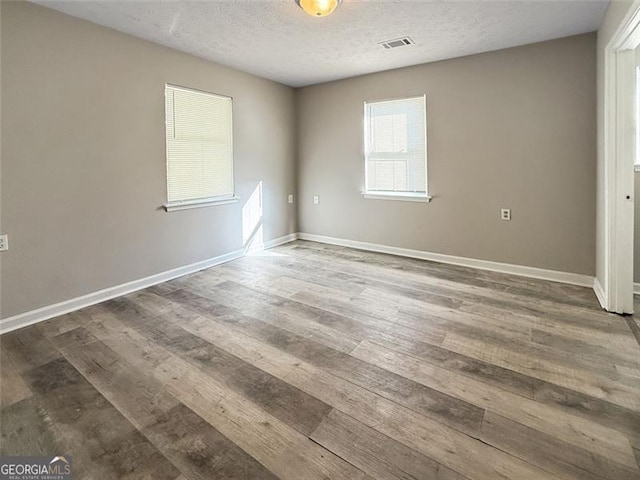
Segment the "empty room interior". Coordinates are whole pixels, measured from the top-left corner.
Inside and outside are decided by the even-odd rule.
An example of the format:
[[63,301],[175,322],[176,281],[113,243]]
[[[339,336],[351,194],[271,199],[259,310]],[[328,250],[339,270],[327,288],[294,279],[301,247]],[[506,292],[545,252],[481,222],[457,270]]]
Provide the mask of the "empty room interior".
[[640,1],[558,0],[443,1],[373,0],[49,1],[0,1],[0,478],[15,480],[123,479],[132,480],[276,479],[287,480],[640,480],[640,312],[640,213],[640,45]]

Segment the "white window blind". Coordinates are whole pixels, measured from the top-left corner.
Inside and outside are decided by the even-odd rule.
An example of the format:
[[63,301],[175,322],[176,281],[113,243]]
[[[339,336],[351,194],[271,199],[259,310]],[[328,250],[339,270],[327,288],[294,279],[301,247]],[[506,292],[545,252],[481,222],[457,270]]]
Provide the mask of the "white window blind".
[[206,93],[166,84],[165,90],[166,111],[167,184],[168,200],[167,206],[210,201],[219,199],[232,198],[234,194],[233,169],[232,114],[232,98]]
[[387,193],[392,194],[405,193],[427,195],[426,115],[426,101],[424,96],[377,102],[365,102],[365,147],[366,193]]

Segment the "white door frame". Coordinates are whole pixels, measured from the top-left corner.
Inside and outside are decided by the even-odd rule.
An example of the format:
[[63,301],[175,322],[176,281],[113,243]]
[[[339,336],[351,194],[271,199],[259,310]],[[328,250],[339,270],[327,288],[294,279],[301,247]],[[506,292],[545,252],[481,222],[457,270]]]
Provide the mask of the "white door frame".
[[600,300],[608,311],[618,313],[633,313],[633,250],[634,220],[634,169],[636,129],[635,98],[635,71],[636,63],[634,51],[640,44],[640,0],[636,0],[628,15],[605,49],[604,82],[604,180],[605,213],[604,224],[605,229],[604,292]]

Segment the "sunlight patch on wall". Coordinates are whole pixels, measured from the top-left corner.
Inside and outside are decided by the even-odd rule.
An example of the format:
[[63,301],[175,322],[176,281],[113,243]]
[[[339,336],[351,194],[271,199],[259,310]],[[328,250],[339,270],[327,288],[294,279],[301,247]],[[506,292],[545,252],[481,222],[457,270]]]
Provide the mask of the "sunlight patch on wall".
[[243,247],[246,253],[248,252],[262,249],[264,244],[263,231],[263,209],[262,186],[262,181],[260,181],[243,207],[242,212]]

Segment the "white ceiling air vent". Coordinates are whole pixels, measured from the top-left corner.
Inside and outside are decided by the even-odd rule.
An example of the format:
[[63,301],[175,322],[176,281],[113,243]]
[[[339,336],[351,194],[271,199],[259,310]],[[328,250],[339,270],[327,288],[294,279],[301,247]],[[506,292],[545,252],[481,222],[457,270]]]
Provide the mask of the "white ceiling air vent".
[[396,39],[386,41],[379,43],[383,48],[387,49],[391,49],[415,44],[411,38],[407,37]]

